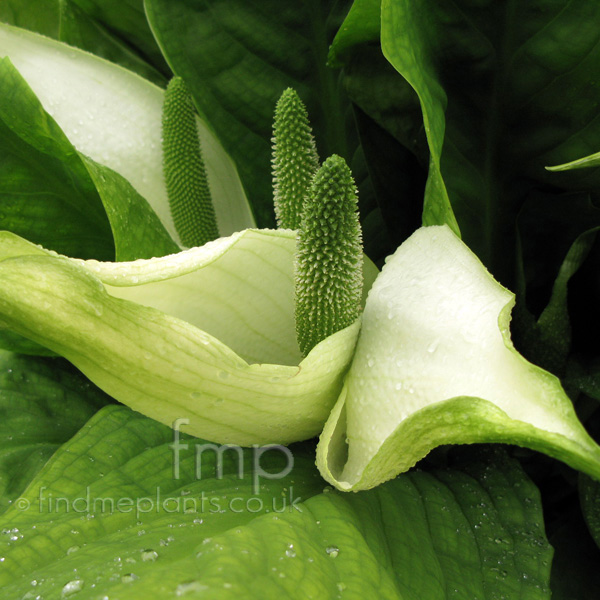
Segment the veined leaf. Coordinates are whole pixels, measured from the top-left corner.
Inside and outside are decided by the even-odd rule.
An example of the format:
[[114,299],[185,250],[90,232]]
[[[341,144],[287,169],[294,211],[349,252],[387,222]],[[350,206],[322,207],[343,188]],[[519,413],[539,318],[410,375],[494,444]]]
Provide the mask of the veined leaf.
[[392,255],[371,289],[363,315],[363,326],[352,364],[342,392],[321,436],[317,458],[322,475],[344,491],[370,488],[410,468],[436,446],[450,443],[507,442],[540,450],[600,479],[600,449],[582,427],[558,379],[528,362],[515,351],[510,340],[509,325],[514,296],[492,279],[478,259],[447,227],[427,227],[418,231]]
[[289,499],[299,502],[321,490],[323,485],[314,467],[313,460],[300,452],[290,460],[284,451],[264,449],[258,461],[252,451],[225,450],[182,435],[175,458],[173,430],[121,406],[111,406],[100,411],[71,441],[64,445],[6,514],[3,523],[10,523],[10,529],[0,542],[4,559],[0,580],[4,595],[20,595],[31,590],[32,578],[42,586],[35,591],[49,598],[60,597],[67,583],[82,580],[81,598],[96,598],[101,590],[112,595],[156,597],[170,592],[175,598],[177,586],[196,577],[196,554],[202,547],[202,541],[230,529],[236,529],[267,511],[296,510]]
[[8,527],[0,542],[3,563],[0,584],[6,597],[20,597],[35,588],[35,593],[51,599],[77,592],[76,597],[89,600],[103,596],[137,598],[180,596],[195,598],[297,598],[376,597],[397,600],[446,600],[449,589],[459,598],[491,600],[500,596],[536,600],[549,599],[548,583],[551,549],[545,538],[539,493],[517,465],[498,453],[430,473],[414,472],[367,493],[348,495],[324,489],[309,453],[297,446],[286,453],[276,449],[245,450],[219,448],[185,436],[175,443],[172,430],[123,407],[114,406],[103,409],[68,443],[64,445],[1,520]]
[[64,360],[27,358],[0,351],[0,513],[4,512],[24,489],[62,443],[71,438],[95,412],[110,400]]
[[[219,442],[246,445],[271,442],[283,443],[310,438],[319,432],[341,388],[341,379],[353,355],[360,320],[320,343],[302,362],[295,335],[293,289],[293,259],[296,233],[286,230],[274,231],[249,230],[167,257],[124,263],[85,262],[56,256],[7,232],[1,235],[0,253],[0,320],[12,329],[67,358],[100,387],[118,400],[168,425],[178,418],[189,418],[191,433]],[[370,286],[377,271],[367,259],[365,266],[365,290]]]
[[[151,83],[124,69],[92,55],[35,34],[0,24],[0,56],[8,56],[35,93],[44,107],[55,120],[78,151],[100,164],[109,168],[126,179],[149,203],[173,239],[178,240],[170,214],[162,170],[162,157],[160,141],[163,92]],[[199,120],[198,124],[206,166],[221,235],[227,235],[253,225],[253,220],[233,163],[204,123]]]

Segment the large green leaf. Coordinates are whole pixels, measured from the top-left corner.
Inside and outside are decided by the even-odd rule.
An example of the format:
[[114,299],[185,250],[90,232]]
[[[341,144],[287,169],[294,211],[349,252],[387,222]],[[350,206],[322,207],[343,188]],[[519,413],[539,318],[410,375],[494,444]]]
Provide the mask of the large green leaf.
[[60,598],[65,585],[81,578],[85,586],[78,596],[96,598],[101,591],[113,597],[144,597],[177,596],[176,587],[195,577],[198,564],[196,556],[202,541],[228,530],[235,530],[265,512],[296,510],[290,499],[297,503],[321,490],[323,486],[310,457],[301,451],[291,458],[282,450],[240,451],[202,445],[202,441],[181,437],[178,458],[174,458],[172,430],[123,407],[113,406],[102,410],[68,443],[53,458],[6,514],[4,522],[11,525],[2,541],[3,567],[0,574],[0,584],[6,597],[18,597],[32,589],[32,580],[37,581],[36,592],[47,598]]
[[[161,119],[163,92],[151,83],[111,63],[60,43],[35,34],[0,24],[0,56],[7,55],[32,89],[45,109],[59,125],[75,148],[81,153],[125,178],[150,205],[174,240],[178,239],[170,213],[162,169],[161,132]],[[204,124],[199,119],[198,126],[209,180],[221,235],[226,235],[253,225],[253,220],[233,163]]]
[[[295,335],[293,261],[296,234],[292,231],[247,230],[178,254],[150,260],[121,263],[86,262],[59,257],[6,232],[0,235],[0,318],[8,327],[69,359],[105,391],[126,404],[169,425],[178,417],[190,418],[190,432],[212,440],[243,444],[297,441],[318,434],[341,388],[341,380],[351,359],[360,327],[359,321],[322,341],[302,361]],[[365,265],[365,289],[369,288],[377,271],[368,260]]]
[[59,446],[73,436],[98,408],[106,404],[109,399],[62,359],[37,359],[20,357],[0,350],[0,514],[4,511],[25,488]]
[[510,312],[514,304],[514,295],[494,281],[474,254],[446,226],[421,228],[390,257],[369,293],[363,316],[363,325],[352,364],[339,399],[322,433],[318,451],[318,463],[324,477],[342,489],[368,489],[410,468],[436,446],[449,443],[504,442],[518,444],[548,453],[599,479],[600,475],[600,449],[582,427],[557,377],[528,362],[513,348],[509,334]]
[[346,123],[348,106],[337,84],[337,74],[326,67],[327,48],[344,15],[345,2],[304,0],[296,2],[265,0],[259,3],[242,0],[209,0],[198,2],[187,0],[147,0],[145,4],[151,26],[172,69],[185,79],[198,107],[238,166],[245,189],[252,203],[259,226],[268,227],[274,223],[272,201],[270,162],[273,111],[278,98],[287,87],[294,87],[307,105],[322,155],[327,156],[335,152],[350,160],[350,153],[346,139]]
[[100,23],[88,15],[71,0],[4,0],[0,6],[0,21],[50,37],[95,54],[125,67],[160,85],[165,81],[165,77],[146,62],[122,40]]
[[74,594],[78,599],[184,597],[197,598],[299,598],[374,597],[398,600],[445,600],[449,596],[466,600],[505,597],[533,600],[549,598],[548,583],[551,550],[545,538],[538,492],[516,464],[500,456],[472,460],[453,469],[408,474],[373,491],[351,496],[324,489],[310,456],[302,447],[245,450],[220,448],[183,436],[174,451],[173,431],[120,406],[106,407],[57,453],[3,518],[5,533],[0,540],[3,563],[0,579],[5,597],[19,597],[32,591],[50,600]]

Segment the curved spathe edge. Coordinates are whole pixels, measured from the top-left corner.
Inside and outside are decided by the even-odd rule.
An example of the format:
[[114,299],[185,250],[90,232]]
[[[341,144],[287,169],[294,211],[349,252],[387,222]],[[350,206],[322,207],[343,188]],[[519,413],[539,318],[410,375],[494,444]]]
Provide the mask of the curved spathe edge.
[[[457,396],[426,405],[401,420],[388,435],[378,441],[379,445],[373,455],[355,467],[349,467],[348,457],[352,436],[347,436],[346,406],[349,401],[349,379],[354,376],[352,365],[342,391],[323,430],[317,449],[317,464],[324,478],[340,490],[357,491],[372,488],[408,470],[435,448],[447,444],[493,443],[497,442],[515,444],[545,453],[595,478],[600,480],[600,448],[589,435],[578,419],[571,401],[564,391],[558,378],[528,361],[515,350],[511,340],[509,326],[515,299],[513,294],[496,284],[505,293],[506,301],[498,314],[497,322],[504,347],[517,358],[523,369],[523,381],[539,391],[538,402],[544,402],[545,407],[557,421],[557,432],[537,426],[535,421],[529,422],[511,417],[494,402],[475,396]],[[372,403],[386,402],[379,389],[379,397],[372,393]],[[428,374],[425,368],[419,377],[427,378]],[[363,415],[368,424],[368,411]],[[380,352],[386,352],[386,348],[376,348]],[[493,373],[494,364],[488,366]]]
[[451,444],[498,443],[514,444],[544,453],[563,462],[572,467],[600,480],[600,449],[581,426],[581,437],[577,441],[562,435],[541,430],[528,423],[511,419],[493,403],[480,398],[466,397],[453,398],[424,408],[405,419],[383,443],[378,452],[361,473],[352,479],[343,479],[343,457],[347,450],[345,440],[345,401],[343,392],[324,428],[317,450],[317,464],[322,475],[327,481],[342,491],[358,491],[370,489],[408,470],[437,446]]

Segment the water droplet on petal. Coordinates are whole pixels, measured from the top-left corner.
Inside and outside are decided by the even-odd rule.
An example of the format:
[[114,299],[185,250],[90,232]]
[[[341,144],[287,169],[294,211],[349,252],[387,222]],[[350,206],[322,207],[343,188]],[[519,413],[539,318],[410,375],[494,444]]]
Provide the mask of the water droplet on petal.
[[71,581],[64,585],[62,589],[62,597],[67,597],[78,592],[82,590],[84,585],[84,581],[80,579],[76,579]]

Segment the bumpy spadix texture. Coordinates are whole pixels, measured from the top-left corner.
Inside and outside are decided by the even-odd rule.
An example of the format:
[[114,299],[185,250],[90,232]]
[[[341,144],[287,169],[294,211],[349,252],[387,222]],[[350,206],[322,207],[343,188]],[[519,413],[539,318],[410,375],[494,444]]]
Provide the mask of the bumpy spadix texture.
[[326,160],[315,176],[310,192],[304,204],[304,210],[298,237],[295,278],[295,313],[297,338],[301,350],[305,355],[318,343],[330,335],[352,324],[358,318],[363,281],[361,268],[362,256],[362,239],[357,210],[357,194],[350,170],[342,158],[335,155]]
[[211,198],[205,167],[201,152],[192,100],[183,80],[175,76],[169,83],[165,96],[162,122],[163,138],[164,174],[174,224],[183,245],[190,247],[202,245],[219,237],[215,213]]
[[311,181],[319,166],[319,160],[306,109],[295,90],[288,88],[283,93],[276,106],[273,130],[273,182],[275,210],[278,227],[296,229],[300,226],[304,200],[310,188]]

